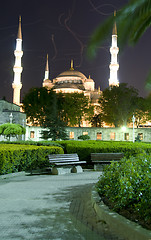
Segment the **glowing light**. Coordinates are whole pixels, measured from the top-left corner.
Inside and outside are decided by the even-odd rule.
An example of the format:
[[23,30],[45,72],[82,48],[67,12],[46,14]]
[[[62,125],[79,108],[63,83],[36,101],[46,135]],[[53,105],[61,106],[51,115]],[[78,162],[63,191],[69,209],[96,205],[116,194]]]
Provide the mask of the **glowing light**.
[[124,126],[121,128],[124,133],[126,130],[126,126]]

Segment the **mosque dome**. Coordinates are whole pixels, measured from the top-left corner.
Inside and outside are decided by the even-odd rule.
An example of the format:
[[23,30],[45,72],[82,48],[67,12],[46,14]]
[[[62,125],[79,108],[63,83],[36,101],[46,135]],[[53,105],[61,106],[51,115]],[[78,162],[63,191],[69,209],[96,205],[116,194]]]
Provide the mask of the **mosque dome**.
[[84,85],[84,81],[87,79],[85,75],[80,72],[73,69],[72,69],[65,71],[60,74],[55,78],[54,83],[55,81],[54,88],[55,90],[59,89],[65,91],[62,89],[66,89],[66,92],[79,91],[84,91],[85,89]]
[[56,77],[58,79],[59,78],[66,77],[79,78],[83,80],[83,81],[88,78],[82,73],[76,70],[70,69],[68,70],[63,72]]
[[94,91],[94,82],[89,76],[89,79],[82,73],[80,71],[76,70],[74,70],[73,65],[73,60],[71,60],[71,64],[70,69],[66,70],[61,73],[55,78],[51,81],[53,82],[48,82],[51,80],[46,79],[44,80],[43,85],[49,87],[49,86],[53,89],[58,92],[61,91],[67,93],[78,92],[80,93],[86,91]]
[[65,71],[61,73],[55,78],[53,82],[54,82],[54,86],[53,88],[57,90],[68,92],[73,92],[77,91],[78,92],[85,91],[85,88],[84,83],[87,79],[87,77],[82,73],[76,70],[74,70],[73,65],[73,61],[71,61],[71,65],[70,69]]

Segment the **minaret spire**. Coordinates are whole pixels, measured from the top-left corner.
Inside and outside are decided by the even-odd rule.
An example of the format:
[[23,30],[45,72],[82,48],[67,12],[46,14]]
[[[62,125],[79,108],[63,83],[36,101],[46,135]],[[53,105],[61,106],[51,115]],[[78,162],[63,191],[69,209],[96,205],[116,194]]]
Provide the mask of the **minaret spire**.
[[14,73],[14,82],[12,84],[12,88],[14,89],[13,94],[13,103],[18,104],[16,105],[20,105],[20,91],[22,87],[21,78],[21,74],[23,69],[21,65],[21,57],[23,56],[22,45],[22,40],[21,23],[21,17],[20,15],[19,20],[18,33],[16,41],[16,50],[14,51],[15,59],[15,64],[13,69]]
[[[112,35],[117,35],[117,31],[116,20],[114,23]],[[116,17],[116,9],[114,12],[114,17]]]
[[[119,82],[117,76],[117,72],[119,68],[119,65],[117,61],[117,57],[119,50],[119,48],[117,46],[117,31],[116,20],[114,23],[112,35],[112,45],[110,49],[111,57],[111,62],[109,66],[110,70],[110,73],[109,86],[119,86]],[[116,17],[116,11],[114,11],[114,17]]]
[[21,25],[21,16],[19,16],[19,22],[18,33],[17,37],[18,39],[22,39]]
[[73,65],[73,58],[71,61],[71,65],[70,70],[74,70]]
[[45,75],[44,80],[49,79],[49,70],[48,57],[48,53],[47,55],[46,66],[45,71]]

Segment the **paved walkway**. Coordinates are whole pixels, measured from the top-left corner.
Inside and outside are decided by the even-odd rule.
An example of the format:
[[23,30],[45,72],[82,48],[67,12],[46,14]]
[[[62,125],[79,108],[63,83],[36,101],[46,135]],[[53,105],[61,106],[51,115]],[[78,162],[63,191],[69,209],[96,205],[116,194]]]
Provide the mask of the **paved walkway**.
[[111,233],[104,223],[98,221],[97,217],[91,205],[90,196],[91,198],[90,191],[92,186],[97,182],[100,172],[85,172],[78,174],[69,174],[57,176],[51,175],[35,175],[31,176],[27,175],[22,175],[4,179],[0,179],[0,240],[44,240],[48,239],[53,240],[99,240],[120,240]]

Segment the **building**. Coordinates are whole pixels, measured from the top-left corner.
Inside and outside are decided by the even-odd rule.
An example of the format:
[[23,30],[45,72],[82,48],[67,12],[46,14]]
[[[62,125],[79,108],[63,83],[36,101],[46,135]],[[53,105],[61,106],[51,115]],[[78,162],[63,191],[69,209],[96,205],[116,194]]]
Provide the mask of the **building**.
[[71,60],[71,65],[69,69],[61,73],[55,78],[51,80],[49,78],[49,73],[48,54],[47,57],[45,72],[45,77],[43,81],[42,86],[48,88],[48,89],[52,89],[58,93],[58,92],[67,93],[73,93],[75,92],[80,93],[84,93],[85,96],[88,96],[91,101],[95,104],[99,98],[100,94],[101,94],[100,89],[95,89],[95,84],[94,80],[90,78],[90,74],[88,78],[82,73],[81,72],[74,69],[73,64],[73,60]]
[[[0,100],[0,117],[1,115],[0,121],[0,125],[1,125],[5,123],[13,123],[22,125],[24,128],[26,124],[26,114],[22,112],[20,112],[20,106],[16,105],[17,104],[10,103],[4,100]],[[1,136],[0,135],[0,140],[4,140],[5,139]]]

